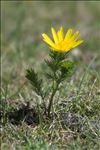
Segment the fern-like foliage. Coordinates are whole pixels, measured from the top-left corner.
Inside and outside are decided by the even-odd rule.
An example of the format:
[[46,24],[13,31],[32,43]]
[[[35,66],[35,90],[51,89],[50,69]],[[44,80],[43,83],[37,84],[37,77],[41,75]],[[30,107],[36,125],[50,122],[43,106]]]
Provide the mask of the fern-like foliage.
[[68,61],[66,61],[66,56],[69,54],[63,53],[59,53],[51,51],[49,57],[50,55],[50,60],[45,60],[45,62],[49,68],[49,72],[46,74],[47,78],[51,79],[52,80],[57,80],[55,81],[59,80],[62,81],[66,79],[68,77],[70,77],[73,71],[74,65],[72,62]]
[[26,77],[30,82],[32,86],[34,91],[43,98],[42,84],[42,79],[40,79],[38,78],[38,74],[33,70],[35,69],[27,69],[26,72]]
[[72,73],[73,75],[74,67],[74,63],[70,61],[65,61],[63,62],[62,63],[60,68],[61,72],[61,77],[62,81],[69,77],[71,77]]

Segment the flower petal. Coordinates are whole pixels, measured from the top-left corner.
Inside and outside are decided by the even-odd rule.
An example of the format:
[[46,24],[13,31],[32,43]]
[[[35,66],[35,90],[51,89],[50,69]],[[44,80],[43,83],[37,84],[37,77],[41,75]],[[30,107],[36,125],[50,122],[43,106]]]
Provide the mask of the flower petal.
[[79,33],[79,31],[76,31],[71,38],[71,40],[75,40],[77,37]]
[[62,42],[64,38],[63,28],[61,26],[60,29],[57,33],[59,41],[60,42]]
[[58,37],[56,32],[54,28],[51,28],[52,33],[54,40],[55,43],[58,43]]
[[83,40],[78,40],[80,41],[77,41],[75,45],[72,47],[74,48],[84,42]]
[[70,38],[72,33],[72,29],[70,28],[66,34],[64,41],[66,41]]
[[54,44],[52,40],[51,40],[47,34],[43,33],[42,35],[44,39],[43,40],[48,44],[51,46],[55,45]]

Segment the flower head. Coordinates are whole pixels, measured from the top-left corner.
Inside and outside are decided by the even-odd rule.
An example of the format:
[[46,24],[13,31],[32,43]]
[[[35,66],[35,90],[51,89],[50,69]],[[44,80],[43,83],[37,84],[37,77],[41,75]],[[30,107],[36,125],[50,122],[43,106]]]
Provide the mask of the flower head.
[[69,28],[65,36],[64,35],[63,29],[61,26],[60,28],[57,33],[54,28],[51,28],[51,30],[53,37],[54,41],[51,40],[47,34],[43,33],[42,36],[44,41],[50,46],[52,50],[59,52],[67,52],[76,47],[82,43],[83,43],[83,40],[79,40],[79,31],[77,31],[73,34],[72,35],[72,31],[71,27],[70,30]]

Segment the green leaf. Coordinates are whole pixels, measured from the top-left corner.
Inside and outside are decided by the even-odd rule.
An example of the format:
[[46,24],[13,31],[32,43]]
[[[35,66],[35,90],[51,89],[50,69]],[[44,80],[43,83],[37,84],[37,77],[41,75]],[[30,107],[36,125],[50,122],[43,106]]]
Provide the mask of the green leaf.
[[38,95],[43,96],[42,91],[42,79],[40,79],[38,78],[38,74],[36,73],[35,72],[33,69],[30,69],[26,70],[26,77],[30,82],[33,87],[34,90]]
[[64,61],[63,63],[62,61],[61,67],[62,68],[60,68],[62,73],[62,77],[63,79],[67,77],[71,76],[72,72],[73,72],[74,64],[73,62],[68,61]]
[[61,61],[65,59],[68,54],[67,53],[63,53],[59,52],[51,51],[49,55],[50,56],[52,60],[57,61]]
[[69,69],[73,68],[74,64],[73,62],[68,61],[64,61],[63,63],[62,61],[61,67],[64,68]]

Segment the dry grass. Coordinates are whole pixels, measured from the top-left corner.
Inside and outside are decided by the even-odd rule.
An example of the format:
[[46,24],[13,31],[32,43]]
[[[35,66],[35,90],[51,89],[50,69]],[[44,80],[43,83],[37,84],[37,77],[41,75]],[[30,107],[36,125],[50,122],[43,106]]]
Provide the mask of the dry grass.
[[[79,116],[79,126],[71,128],[71,119],[65,117],[64,121],[69,120],[66,125],[63,126],[59,117],[52,122],[47,122],[41,121],[40,125],[39,125],[34,128],[33,126],[29,126],[23,122],[23,124],[18,126],[12,125],[10,122],[3,119],[4,123],[1,127],[1,146],[2,150],[41,150],[53,149],[60,150],[58,149],[83,150],[99,150],[100,146],[99,144],[100,132],[100,124],[99,120],[100,116],[100,76],[99,78],[100,70],[100,51],[99,53],[100,45],[99,21],[100,15],[100,2],[78,1],[79,2],[71,1],[72,2],[66,1],[61,2],[59,1],[20,1],[22,2],[14,1],[2,1],[2,13],[1,17],[2,21],[1,26],[1,32],[2,40],[1,38],[2,54],[2,74],[1,93],[1,97],[2,107],[3,111],[7,112],[11,111],[15,109],[19,109],[20,106],[28,101],[30,101],[32,107],[36,101],[39,101],[39,98],[35,95],[25,78],[25,70],[30,67],[38,68],[39,72],[43,69],[45,70],[45,66],[43,64],[43,60],[48,57],[48,52],[47,48],[41,39],[41,32],[49,32],[51,26],[58,28],[62,25],[65,30],[70,27],[80,30],[82,37],[85,41],[83,45],[80,48],[73,50],[69,57],[76,63],[76,70],[70,82],[63,83],[61,93],[57,93],[55,97],[55,102],[59,103],[59,108],[55,107],[54,109],[56,114],[59,112],[68,112],[82,117],[82,121]],[[83,130],[77,131],[80,125]]]

